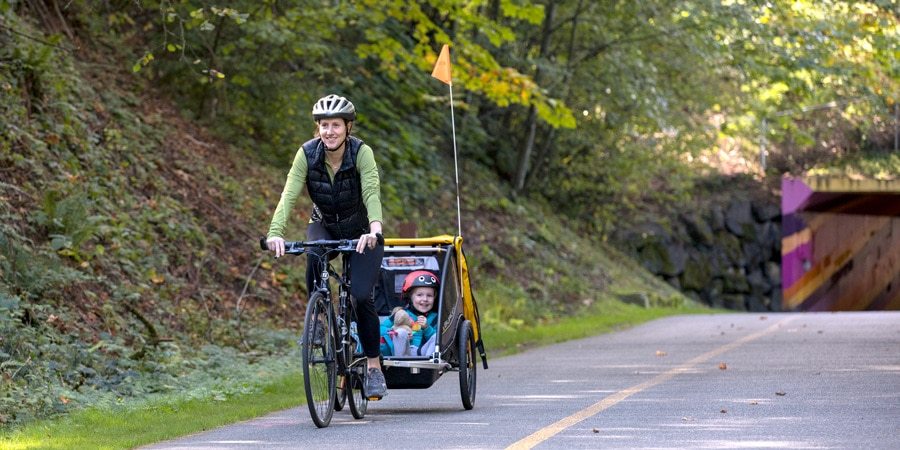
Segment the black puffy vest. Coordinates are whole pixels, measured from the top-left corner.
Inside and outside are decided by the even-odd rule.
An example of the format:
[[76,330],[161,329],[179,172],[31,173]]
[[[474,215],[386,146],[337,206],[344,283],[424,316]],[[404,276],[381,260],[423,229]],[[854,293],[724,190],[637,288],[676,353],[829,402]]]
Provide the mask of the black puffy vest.
[[342,163],[332,182],[327,171],[325,155],[326,150],[320,138],[315,138],[302,145],[308,163],[307,188],[314,205],[312,220],[322,223],[333,239],[354,239],[369,231],[368,216],[363,200],[360,176],[356,166],[357,155],[364,141],[350,135],[343,157]]

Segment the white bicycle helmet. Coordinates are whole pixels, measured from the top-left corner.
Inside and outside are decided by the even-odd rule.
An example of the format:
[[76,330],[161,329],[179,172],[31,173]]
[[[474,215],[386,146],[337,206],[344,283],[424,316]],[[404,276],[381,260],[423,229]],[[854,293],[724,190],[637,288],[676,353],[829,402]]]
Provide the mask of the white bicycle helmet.
[[354,121],[356,117],[355,106],[348,100],[341,96],[332,94],[318,100],[313,107],[312,114],[315,121],[317,121],[328,118],[341,118],[350,121]]

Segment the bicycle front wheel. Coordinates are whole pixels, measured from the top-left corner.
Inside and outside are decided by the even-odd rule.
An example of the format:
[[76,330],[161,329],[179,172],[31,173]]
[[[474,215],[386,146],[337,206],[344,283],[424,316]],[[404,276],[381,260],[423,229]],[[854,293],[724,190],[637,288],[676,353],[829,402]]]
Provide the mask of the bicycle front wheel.
[[311,417],[316,426],[320,428],[328,426],[333,414],[336,397],[336,368],[334,320],[333,310],[330,303],[321,292],[316,292],[310,297],[306,312],[305,323],[302,341],[302,354],[305,392]]

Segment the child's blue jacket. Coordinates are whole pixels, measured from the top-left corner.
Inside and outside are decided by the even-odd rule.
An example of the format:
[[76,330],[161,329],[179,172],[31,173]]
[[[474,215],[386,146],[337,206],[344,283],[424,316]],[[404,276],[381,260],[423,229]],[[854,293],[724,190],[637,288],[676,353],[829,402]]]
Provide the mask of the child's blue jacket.
[[[420,347],[423,342],[427,342],[436,332],[437,313],[433,311],[426,314],[426,325],[418,330],[413,331],[410,342],[410,346]],[[394,315],[390,315],[381,321],[381,351],[383,356],[390,356],[394,355],[393,341],[388,334],[391,330],[394,324]],[[421,313],[418,312],[411,307],[408,307],[403,310],[398,310],[397,313],[407,313],[415,322]]]

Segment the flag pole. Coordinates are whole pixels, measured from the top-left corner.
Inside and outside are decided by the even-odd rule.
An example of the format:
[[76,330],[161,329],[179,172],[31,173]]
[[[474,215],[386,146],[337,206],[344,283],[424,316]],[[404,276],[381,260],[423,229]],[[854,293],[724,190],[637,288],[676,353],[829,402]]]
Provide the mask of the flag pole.
[[459,175],[457,154],[457,149],[455,127],[455,119],[453,103],[453,97],[452,82],[449,86],[450,103],[451,117],[452,141],[453,145],[456,186],[457,213],[458,223],[458,235],[462,237],[461,228],[461,219],[460,192]]
[[455,118],[453,100],[452,79],[449,46],[444,44],[433,69],[432,76],[447,84],[449,88],[449,99],[451,115],[452,142],[453,146],[455,174],[457,210],[458,232],[458,236],[462,237],[461,226],[461,209],[459,176],[458,163],[458,156],[455,127]]

